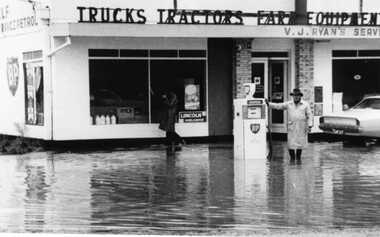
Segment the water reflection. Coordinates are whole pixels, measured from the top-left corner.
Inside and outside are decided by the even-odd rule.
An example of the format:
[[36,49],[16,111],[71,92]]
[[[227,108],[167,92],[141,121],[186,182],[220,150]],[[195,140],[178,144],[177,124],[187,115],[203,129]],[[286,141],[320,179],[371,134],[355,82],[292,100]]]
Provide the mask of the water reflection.
[[0,156],[0,230],[13,232],[108,233],[189,233],[207,233],[211,231],[263,231],[275,229],[311,229],[357,227],[374,227],[380,223],[380,174],[377,168],[380,155],[380,147],[370,148],[347,148],[338,143],[311,144],[303,155],[302,163],[290,163],[284,143],[278,142],[274,144],[274,156],[272,160],[233,160],[232,144],[220,144],[188,145],[181,151],[169,155],[163,148],[153,148],[145,150],[121,151],[82,154],[68,153],[55,154],[49,153],[36,153],[20,156]]
[[284,159],[281,155],[273,158],[268,164],[268,168],[267,181],[268,186],[267,191],[268,195],[266,199],[268,210],[268,221],[274,226],[286,226],[286,222],[287,218],[283,213],[285,212],[285,178]]

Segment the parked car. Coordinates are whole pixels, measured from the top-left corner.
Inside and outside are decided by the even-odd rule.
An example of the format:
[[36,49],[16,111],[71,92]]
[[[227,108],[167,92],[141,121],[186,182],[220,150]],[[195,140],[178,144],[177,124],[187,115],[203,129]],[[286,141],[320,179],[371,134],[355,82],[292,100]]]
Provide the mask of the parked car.
[[320,117],[320,123],[319,128],[323,131],[327,133],[337,134],[342,135],[357,136],[370,137],[380,137],[380,94],[375,96],[367,96],[362,99],[358,104],[347,110],[338,113],[334,113]]
[[119,95],[114,92],[110,90],[104,89],[100,89],[95,91],[94,92],[91,96],[91,101],[93,102],[94,106],[122,106],[123,102],[123,100]]

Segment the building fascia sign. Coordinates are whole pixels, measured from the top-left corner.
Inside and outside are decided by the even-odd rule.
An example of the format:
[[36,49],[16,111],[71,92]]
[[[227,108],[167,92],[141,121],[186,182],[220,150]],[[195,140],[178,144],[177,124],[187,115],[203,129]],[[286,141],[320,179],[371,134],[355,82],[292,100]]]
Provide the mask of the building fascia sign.
[[38,25],[37,18],[33,8],[32,4],[28,3],[20,2],[22,3],[12,4],[10,3],[0,4],[0,34],[6,34],[34,27]]
[[[226,10],[186,10],[164,9],[157,9],[154,23],[157,25],[205,25],[244,26],[250,26],[258,32],[252,30],[252,37],[274,37],[297,38],[380,38],[380,12],[363,13],[351,12],[307,12],[302,25],[298,24],[296,13],[291,11],[265,11],[249,12]],[[134,24],[148,24],[152,26],[151,21],[145,13],[145,9],[77,6],[78,23],[111,23]],[[265,33],[269,27],[272,31]],[[261,34],[261,27],[264,34]]]
[[[245,25],[245,18],[256,18],[256,25],[296,25],[297,13],[289,11],[260,11],[253,13],[249,13],[241,11],[223,10],[185,10],[163,9],[157,9],[158,20],[156,24],[207,24],[238,25]],[[144,13],[145,9],[123,8],[117,8],[101,7],[103,8],[78,6],[77,8],[79,15],[78,23],[116,23],[139,24],[144,24],[148,21]],[[380,26],[380,12],[372,13],[365,13],[329,12],[307,12],[305,25],[322,26]]]

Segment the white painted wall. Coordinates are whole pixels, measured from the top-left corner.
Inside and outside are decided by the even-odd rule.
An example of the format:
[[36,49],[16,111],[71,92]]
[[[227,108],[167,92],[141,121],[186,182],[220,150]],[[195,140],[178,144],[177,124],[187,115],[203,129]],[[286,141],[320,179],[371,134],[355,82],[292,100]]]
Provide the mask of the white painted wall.
[[[332,111],[332,52],[331,41],[319,41],[321,42],[316,41],[314,44],[314,86],[323,86],[323,115]],[[319,116],[314,116],[314,123],[313,132],[315,128],[319,132]]]
[[[207,49],[207,39],[149,38],[84,38],[72,38],[72,44],[55,54],[53,58],[53,76],[54,106],[53,110],[54,122],[53,126],[54,136],[54,140],[93,139],[122,138],[137,138],[162,137],[166,134],[158,129],[158,124],[128,124],[106,125],[94,125],[90,124],[89,74],[88,53],[88,48],[132,49]],[[177,130],[180,135],[185,136],[208,136],[208,123],[184,123],[176,125]]]
[[[362,0],[363,2],[363,12],[378,12],[380,8],[380,1],[376,0]],[[358,1],[360,0],[356,0]]]
[[234,10],[241,10],[245,12],[255,12],[261,10],[271,10],[278,11],[276,10],[293,11],[294,9],[294,0],[274,0],[258,1],[236,0],[178,0],[178,8],[180,9],[184,8],[185,9],[202,9],[221,10],[225,9]]
[[[307,9],[308,11],[319,12],[359,12],[359,0],[308,0],[307,3]],[[364,0],[365,3],[366,0]]]
[[[40,32],[0,38],[0,100],[0,134],[15,135],[20,135],[14,124],[18,124],[23,128],[25,124],[25,93],[23,69],[22,53],[28,51],[41,50],[45,53],[48,49],[48,39],[47,34],[43,29]],[[45,121],[44,126],[26,125],[25,130],[25,136],[48,139],[50,135],[49,129],[50,125],[50,101],[48,93],[48,89],[50,85],[49,80],[49,71],[48,66],[45,61],[44,68],[44,103]],[[8,86],[6,66],[8,57],[17,57],[19,64],[19,80],[17,90],[14,97],[11,93]]]
[[359,12],[360,8],[360,1],[362,1],[363,12],[378,12],[380,7],[380,1],[378,0],[308,0],[308,6],[307,4],[308,11],[312,11],[317,12],[317,11],[332,12]]

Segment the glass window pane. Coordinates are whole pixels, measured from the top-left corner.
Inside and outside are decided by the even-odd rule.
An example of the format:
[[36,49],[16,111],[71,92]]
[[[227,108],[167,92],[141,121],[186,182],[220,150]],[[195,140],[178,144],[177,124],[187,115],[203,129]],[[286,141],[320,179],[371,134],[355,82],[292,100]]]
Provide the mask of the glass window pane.
[[92,57],[118,57],[119,55],[119,51],[114,49],[89,49],[89,56]]
[[[270,62],[270,66],[271,86],[271,100],[276,103],[280,103],[284,102],[284,75],[285,77],[284,68],[284,63],[286,62]],[[276,110],[272,109],[272,123],[275,123],[280,124],[284,123],[284,111],[280,110]]]
[[25,82],[25,114],[26,124],[33,125],[39,125],[44,126],[44,91],[43,68],[40,63],[24,63],[23,66]]
[[194,57],[202,58],[206,57],[206,51],[204,50],[179,50],[179,57],[183,57],[184,58],[188,57],[192,57],[196,58]]
[[357,50],[333,50],[332,52],[332,56],[335,57],[356,57],[357,55]]
[[120,57],[148,57],[148,50],[120,50]]
[[376,57],[380,56],[380,50],[359,50],[358,52],[358,56],[361,57]]
[[257,62],[251,64],[252,75],[251,81],[252,83],[256,83],[256,86],[255,97],[260,98],[264,98],[265,79],[265,74],[264,76],[265,70],[265,63]]
[[178,57],[178,51],[176,50],[150,50],[150,56],[153,57]]
[[[151,60],[151,86],[152,90],[151,103],[151,109],[152,123],[158,123],[162,109],[162,95],[171,91],[177,95],[178,99],[178,111],[195,110],[205,110],[206,101],[205,100],[206,62],[205,60]],[[185,86],[187,85],[186,99],[185,96]]]
[[148,84],[148,60],[90,60],[90,95],[91,115],[93,120],[93,124],[101,125],[108,124],[145,123],[149,123]]
[[274,57],[287,58],[288,56],[288,52],[270,52],[264,51],[255,51],[251,53],[251,56],[254,58],[267,58]]

